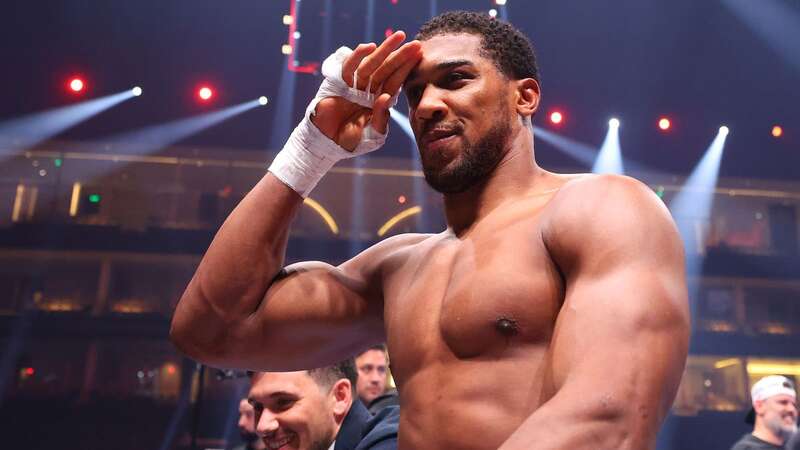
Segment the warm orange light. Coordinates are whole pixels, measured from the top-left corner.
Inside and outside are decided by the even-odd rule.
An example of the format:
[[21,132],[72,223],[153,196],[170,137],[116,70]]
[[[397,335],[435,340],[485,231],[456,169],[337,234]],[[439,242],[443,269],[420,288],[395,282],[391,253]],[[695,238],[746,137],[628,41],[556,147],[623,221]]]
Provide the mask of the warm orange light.
[[782,136],[783,132],[782,126],[774,125],[771,132],[772,136],[777,138]]
[[564,118],[562,113],[558,111],[555,111],[551,113],[550,117],[550,121],[554,124],[561,124]]
[[669,119],[664,117],[663,117],[658,121],[658,126],[661,130],[666,131],[671,128],[671,123]]

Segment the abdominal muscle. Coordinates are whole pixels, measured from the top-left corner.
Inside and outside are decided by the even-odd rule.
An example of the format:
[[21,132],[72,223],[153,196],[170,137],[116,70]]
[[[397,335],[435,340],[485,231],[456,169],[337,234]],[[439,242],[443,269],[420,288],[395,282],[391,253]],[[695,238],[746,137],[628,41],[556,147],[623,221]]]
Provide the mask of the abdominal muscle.
[[[446,361],[426,364],[405,380],[398,380],[401,405],[399,444],[400,450],[434,450],[449,449],[480,450],[497,449],[543,402],[550,394],[543,392],[543,348],[518,348],[515,355],[506,355],[499,359],[494,358]],[[394,360],[391,364],[401,370],[401,361]]]

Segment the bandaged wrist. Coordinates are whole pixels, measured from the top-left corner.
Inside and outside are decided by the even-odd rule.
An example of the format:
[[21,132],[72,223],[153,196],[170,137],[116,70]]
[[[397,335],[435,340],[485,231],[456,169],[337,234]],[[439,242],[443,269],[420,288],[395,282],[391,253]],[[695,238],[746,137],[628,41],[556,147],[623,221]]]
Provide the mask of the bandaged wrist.
[[[348,47],[342,47],[323,62],[322,72],[325,78],[317,94],[307,108],[304,118],[292,133],[283,148],[274,159],[268,170],[276,177],[303,197],[307,197],[320,180],[333,166],[337,161],[370,152],[379,148],[384,144],[388,133],[381,134],[369,125],[364,128],[360,142],[353,151],[347,151],[322,133],[311,120],[320,101],[329,97],[341,97],[348,101],[371,109],[374,104],[375,96],[369,90],[363,91],[348,86],[343,80],[341,74],[343,62],[353,52]],[[393,101],[397,100],[396,94]]]
[[352,155],[326,136],[306,116],[292,133],[283,148],[274,159],[268,170],[276,177],[303,197],[307,197],[321,179],[333,166],[336,162]]

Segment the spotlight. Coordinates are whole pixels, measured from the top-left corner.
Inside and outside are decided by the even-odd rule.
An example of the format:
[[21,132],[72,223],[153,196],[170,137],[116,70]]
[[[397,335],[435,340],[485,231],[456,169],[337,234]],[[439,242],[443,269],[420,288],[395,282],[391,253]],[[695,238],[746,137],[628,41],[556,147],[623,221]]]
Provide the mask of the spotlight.
[[608,123],[609,123],[609,127],[613,128],[617,128],[620,126],[620,122],[619,119],[615,118],[611,118]]
[[782,136],[783,132],[782,126],[776,125],[774,126],[773,127],[771,133],[773,137],[778,138]]
[[495,4],[501,6],[506,5],[506,0],[495,0]]
[[85,87],[84,81],[80,78],[74,78],[70,80],[69,85],[69,89],[74,92],[77,93],[82,91]]
[[562,123],[564,118],[562,113],[558,111],[555,111],[550,114],[550,122],[557,125]]
[[286,55],[290,55],[292,52],[292,46],[288,44],[284,44],[281,48],[282,54]]
[[283,24],[288,26],[289,25],[293,24],[294,20],[294,18],[290,15],[284,15],[283,18]]
[[723,125],[719,129],[719,134],[723,136],[727,136],[728,135],[730,130],[729,129],[728,127]]
[[671,127],[671,122],[668,118],[664,117],[662,117],[658,122],[658,126],[662,131],[666,131],[670,129]]
[[489,15],[492,17],[496,17],[497,15],[497,10],[495,9],[490,9],[489,11]]
[[301,37],[301,33],[298,31],[294,31],[293,36],[294,39],[300,39]]
[[262,96],[258,98],[258,103],[263,106],[268,104],[268,99],[266,96]]
[[143,91],[141,87],[137,86],[136,86],[131,89],[132,96],[137,96],[137,97],[142,95]]
[[206,86],[202,86],[198,91],[198,97],[203,101],[207,101],[212,98],[213,94],[213,93],[212,89]]

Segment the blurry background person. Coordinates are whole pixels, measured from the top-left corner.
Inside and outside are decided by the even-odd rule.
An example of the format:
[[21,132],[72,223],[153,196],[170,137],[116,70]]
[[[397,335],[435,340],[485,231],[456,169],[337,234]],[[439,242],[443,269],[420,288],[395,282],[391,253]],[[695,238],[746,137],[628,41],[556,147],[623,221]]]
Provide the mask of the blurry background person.
[[797,431],[797,419],[798,413],[795,387],[789,379],[783,376],[773,375],[763,378],[754,384],[751,390],[752,407],[745,421],[754,425],[753,433],[743,436],[730,450],[762,450],[787,449],[784,445]]
[[371,347],[355,357],[355,363],[358,371],[357,392],[360,399],[373,415],[388,405],[399,405],[396,388],[387,390],[389,360],[385,345],[381,344]]
[[255,431],[255,426],[254,409],[247,398],[242,398],[239,404],[239,416],[238,427],[243,444],[232,448],[232,450],[261,450],[267,448],[259,438]]

